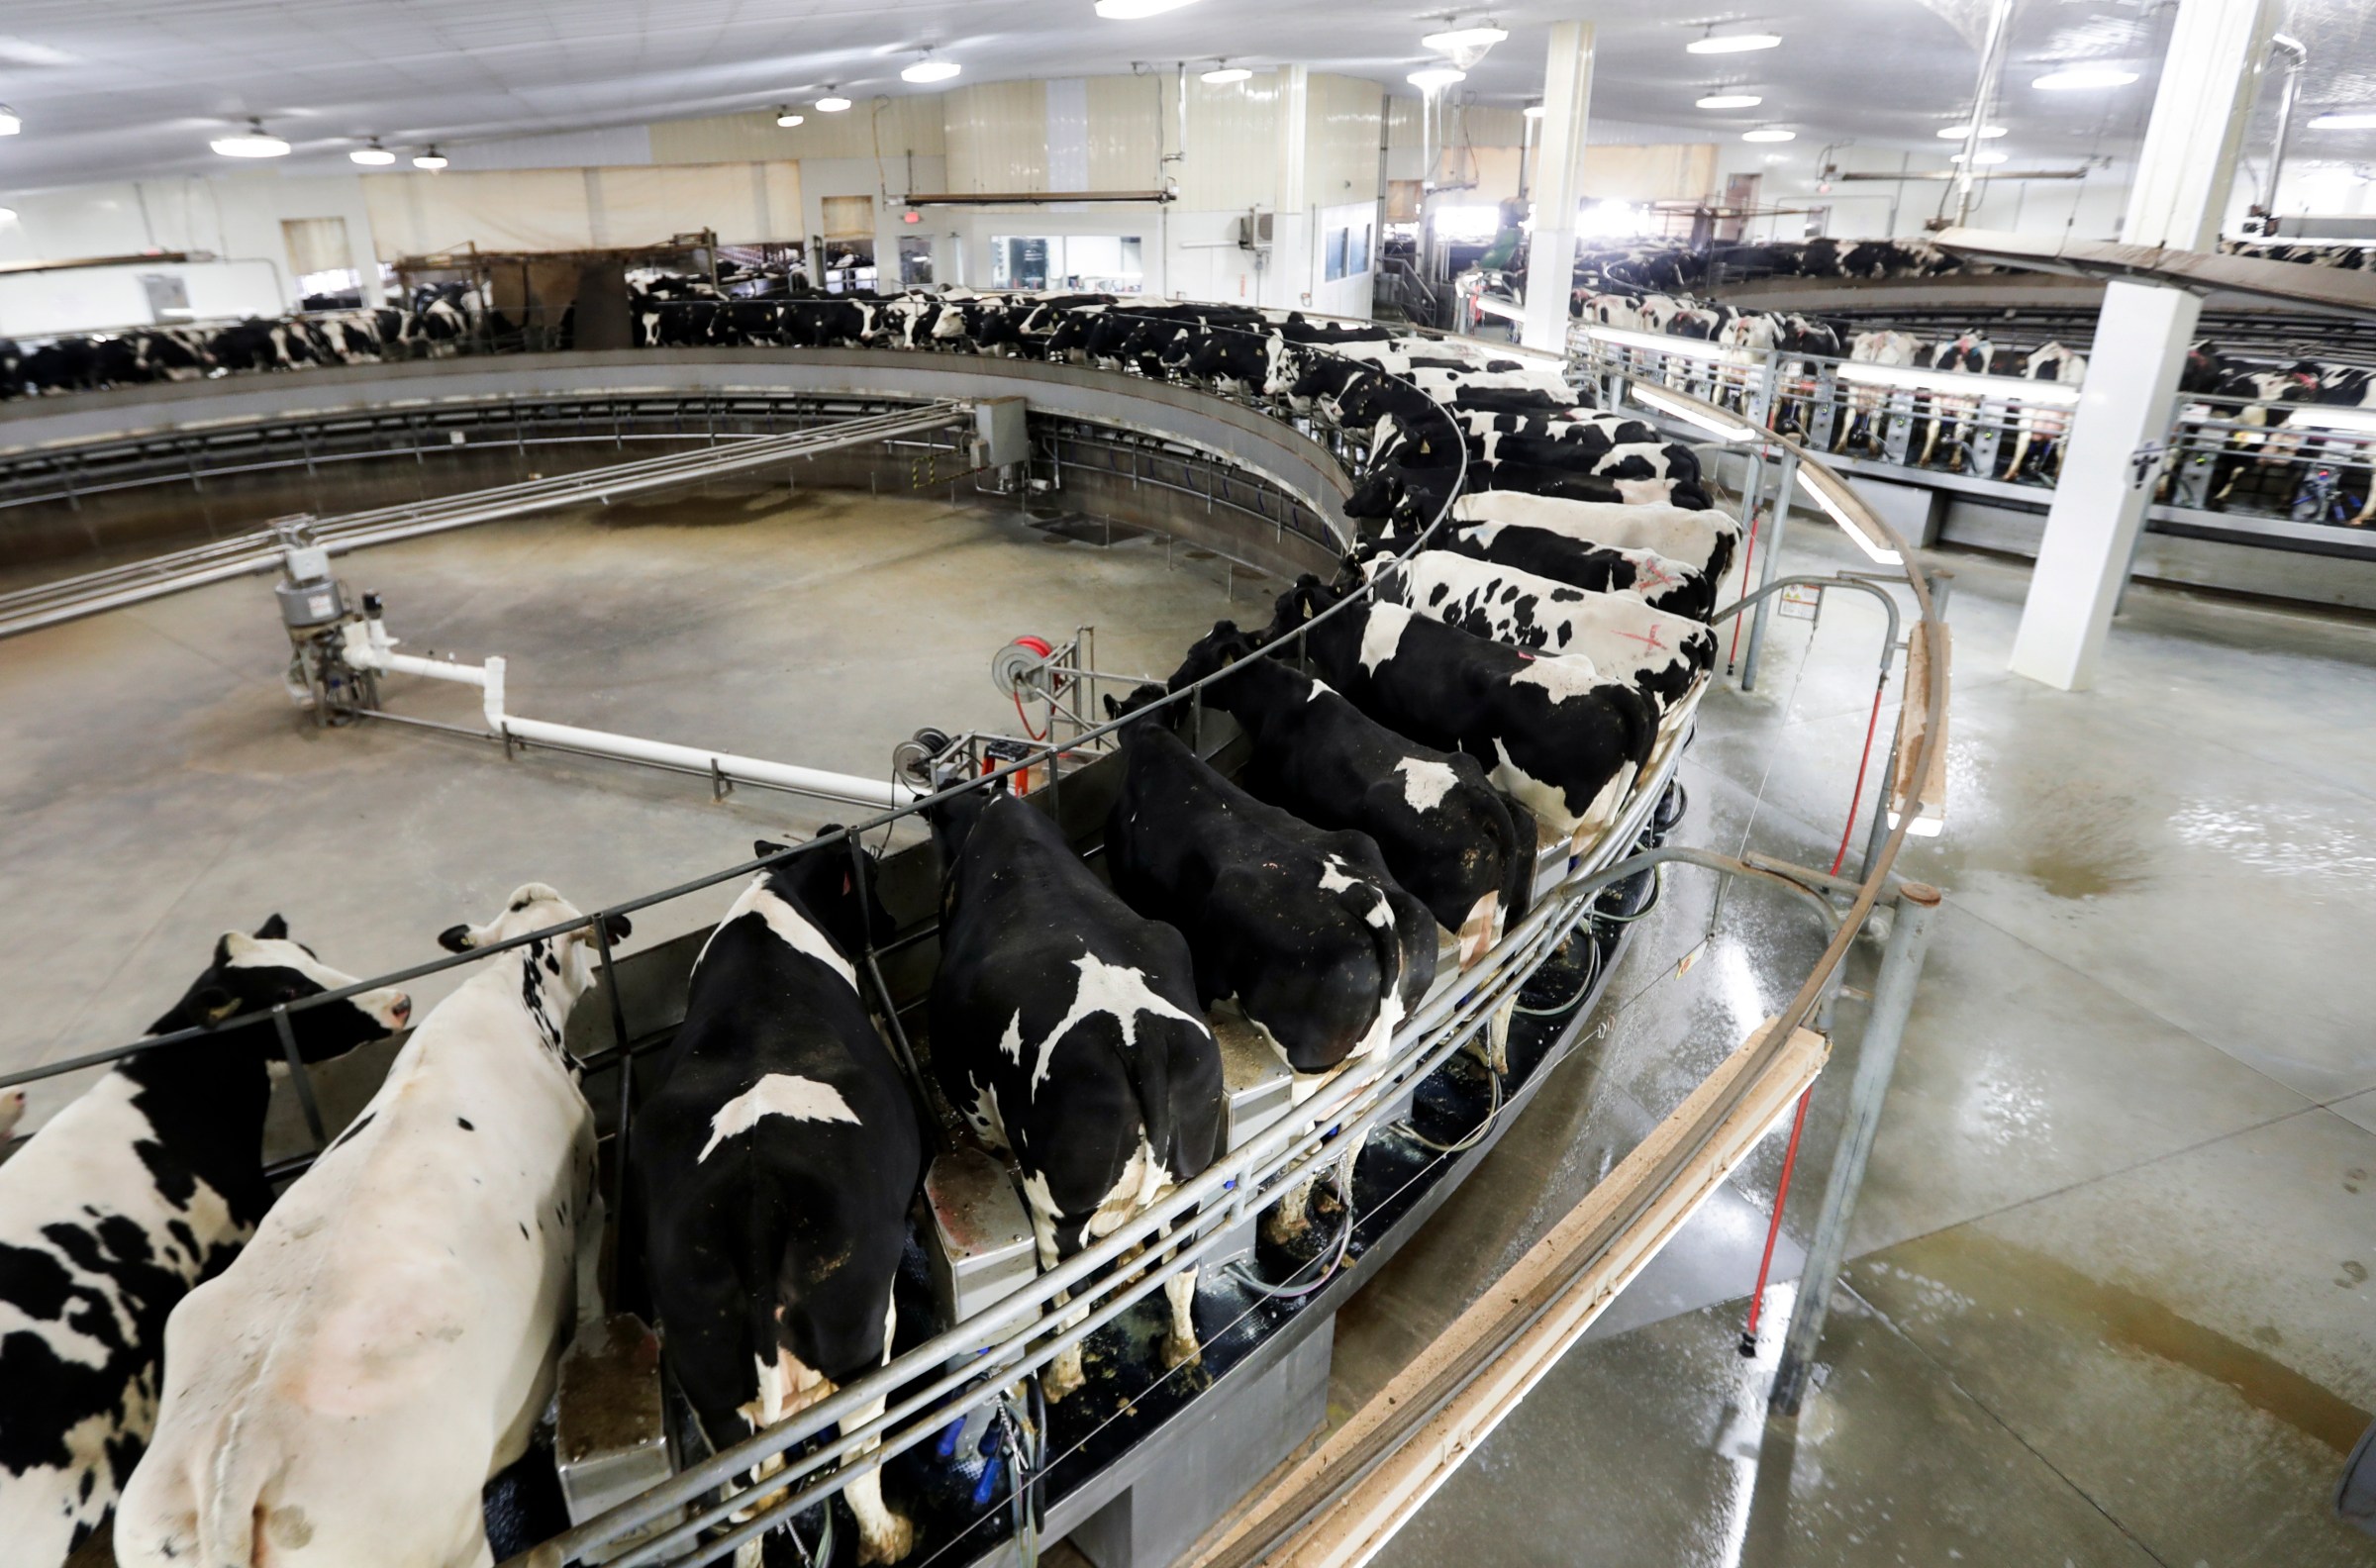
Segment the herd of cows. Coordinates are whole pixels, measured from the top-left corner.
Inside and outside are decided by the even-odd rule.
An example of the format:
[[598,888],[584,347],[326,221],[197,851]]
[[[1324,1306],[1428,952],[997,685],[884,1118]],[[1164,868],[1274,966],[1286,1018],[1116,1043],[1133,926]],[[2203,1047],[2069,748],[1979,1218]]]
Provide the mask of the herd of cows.
[[[1233,1009],[1301,1076],[1328,1073],[1383,1050],[1446,966],[1471,967],[1530,905],[1543,847],[1584,848],[1606,833],[1716,658],[1709,618],[1737,538],[1708,502],[1692,452],[1635,420],[1596,413],[1551,369],[1489,349],[1212,308],[1135,311],[1102,299],[833,301],[802,330],[846,341],[967,342],[1231,386],[1372,439],[1351,506],[1364,531],[1334,581],[1303,577],[1259,630],[1219,623],[1167,681],[1115,704],[1120,777],[1098,875],[1035,804],[995,788],[957,793],[928,812],[943,869],[928,1051],[941,1099],[1015,1168],[1043,1268],[1055,1266],[1208,1167],[1222,1150],[1222,1073],[1210,1016]],[[152,1035],[0,1164],[0,1534],[13,1568],[54,1568],[112,1515],[116,1560],[130,1565],[486,1564],[481,1485],[527,1450],[573,1328],[600,1311],[594,1264],[604,1229],[594,1121],[561,1040],[570,1009],[593,980],[588,920],[549,887],[528,884],[489,922],[441,933],[449,951],[497,950],[423,1019],[392,989],[288,1013],[298,1052],[314,1063],[413,1026],[376,1097],[276,1201],[260,1153],[278,1008],[352,984],[271,922],[227,935]],[[865,851],[832,828],[798,849],[774,844],[694,963],[682,1026],[648,1061],[628,1166],[665,1357],[715,1447],[799,1412],[889,1360],[898,1323],[892,1289],[928,1152],[917,1102],[856,980],[868,941],[888,933]],[[1217,771],[1179,733],[1188,704],[1163,698],[1205,678],[1204,705],[1233,717],[1250,751],[1236,779]],[[872,1474],[844,1489],[867,1564],[908,1556],[916,1533]],[[1194,1269],[1167,1280],[1166,1366],[1198,1357]],[[1283,1195],[1265,1225],[1283,1245],[1309,1227],[1308,1184]],[[1048,1399],[1071,1396],[1085,1376],[1076,1346],[1042,1376]]]

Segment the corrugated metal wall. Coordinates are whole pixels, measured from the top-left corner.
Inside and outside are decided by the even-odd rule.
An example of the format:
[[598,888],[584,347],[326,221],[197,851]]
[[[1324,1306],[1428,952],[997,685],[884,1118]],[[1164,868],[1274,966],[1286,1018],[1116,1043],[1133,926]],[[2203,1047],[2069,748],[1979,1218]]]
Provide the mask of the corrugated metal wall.
[[949,189],[954,193],[1047,190],[1047,95],[1044,81],[1027,80],[983,84],[951,90],[940,98]]
[[912,151],[920,155],[938,155],[944,151],[941,101],[936,94],[859,101],[848,111],[828,115],[803,102],[792,106],[806,118],[802,127],[776,127],[774,111],[656,123],[649,127],[652,160],[663,163],[794,159],[814,157],[872,157],[878,150],[886,161]]
[[1308,199],[1319,206],[1378,198],[1379,151],[1385,92],[1376,82],[1318,72],[1308,79],[1308,133],[1305,173]]

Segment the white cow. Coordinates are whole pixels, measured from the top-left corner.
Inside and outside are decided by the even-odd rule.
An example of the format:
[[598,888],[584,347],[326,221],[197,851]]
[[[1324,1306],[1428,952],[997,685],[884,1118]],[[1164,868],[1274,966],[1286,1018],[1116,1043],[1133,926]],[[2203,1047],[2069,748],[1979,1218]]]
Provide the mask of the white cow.
[[1674,706],[1715,659],[1716,639],[1706,625],[1656,609],[1634,595],[1589,592],[1509,566],[1443,550],[1422,550],[1403,562],[1381,552],[1360,563],[1384,597],[1432,618],[1524,650],[1583,656],[1600,675],[1632,682],[1663,710]]
[[25,1089],[19,1087],[0,1094],[0,1144],[12,1138],[26,1109],[28,1097]]
[[[593,1119],[560,1042],[570,1007],[591,981],[590,935],[582,929],[509,949],[480,968],[416,1029],[371,1104],[271,1210],[238,1262],[176,1308],[165,1330],[165,1391],[154,1436],[120,1505],[114,1547],[123,1568],[463,1568],[492,1562],[480,1506],[484,1481],[520,1457],[548,1400],[587,1246],[599,1242]],[[490,925],[450,929],[440,940],[456,952],[583,919],[549,886],[525,885]]]
[[1541,529],[1606,547],[1647,549],[1712,578],[1720,576],[1730,564],[1738,535],[1737,521],[1718,511],[1661,505],[1579,501],[1513,491],[1477,491],[1461,497],[1454,505],[1453,519],[1466,523],[1498,523]]

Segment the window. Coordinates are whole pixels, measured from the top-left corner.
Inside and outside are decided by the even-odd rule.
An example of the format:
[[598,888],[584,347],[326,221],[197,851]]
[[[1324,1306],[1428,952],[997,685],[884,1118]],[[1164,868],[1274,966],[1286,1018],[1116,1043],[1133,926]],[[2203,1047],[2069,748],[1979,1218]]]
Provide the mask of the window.
[[1350,237],[1346,261],[1346,275],[1356,275],[1367,272],[1370,268],[1371,225],[1364,224],[1356,230],[1347,231]]
[[1144,286],[1142,242],[1139,236],[996,236],[992,238],[992,288],[1026,290],[1057,289],[1124,294],[1141,292]]
[[1328,251],[1328,264],[1323,276],[1332,284],[1344,275],[1344,254],[1351,231],[1342,229],[1333,229],[1329,231]]
[[874,234],[873,198],[862,196],[829,196],[822,199],[823,236],[828,239],[871,239]]
[[346,219],[337,217],[282,220],[284,245],[300,295],[321,296],[346,293],[359,289],[359,277],[352,263]]

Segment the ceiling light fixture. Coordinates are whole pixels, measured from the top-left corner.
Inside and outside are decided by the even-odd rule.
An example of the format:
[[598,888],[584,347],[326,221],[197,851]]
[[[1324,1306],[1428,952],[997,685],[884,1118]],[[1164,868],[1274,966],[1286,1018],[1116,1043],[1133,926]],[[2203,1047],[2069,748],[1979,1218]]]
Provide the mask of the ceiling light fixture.
[[1777,48],[1782,41],[1781,36],[1768,33],[1755,33],[1716,36],[1712,33],[1686,45],[1687,52],[1706,54],[1741,52]]
[[1539,103],[1526,105],[1522,112],[1524,117],[1531,120],[1538,120],[1543,118],[1547,112],[1545,106]]
[[1423,37],[1422,46],[1438,52],[1450,54],[1468,49],[1485,49],[1504,41],[1510,36],[1507,31],[1489,22],[1482,25],[1442,31]]
[[348,155],[353,163],[366,166],[383,166],[393,164],[396,160],[396,154],[382,147],[378,138],[373,137],[364,147],[351,149]]
[[2376,129],[2376,111],[2337,111],[2317,115],[2309,121],[2309,128],[2323,130],[2359,130]]
[[[1939,140],[1964,140],[1970,133],[1970,127],[1967,123],[1937,128],[1933,135]],[[1980,128],[1979,135],[1984,140],[2002,138],[2008,134],[2007,128],[1995,125],[1987,125]]]
[[2139,80],[2138,73],[2115,67],[2078,65],[2052,71],[2032,79],[2031,87],[2042,90],[2078,90],[2121,87]]
[[1250,68],[1229,65],[1226,60],[1218,61],[1216,68],[1203,72],[1200,77],[1203,82],[1214,85],[1224,85],[1248,80],[1253,73]]
[[[1981,150],[1974,159],[1975,165],[1991,165],[2002,164],[2009,161],[2009,154],[1995,150]],[[1964,153],[1958,152],[1950,155],[1950,162],[1961,163],[1964,159]]]
[[1741,140],[1748,143],[1775,144],[1795,141],[1797,134],[1793,131],[1776,128],[1761,128],[1742,133]]
[[1411,72],[1406,79],[1410,83],[1421,88],[1425,92],[1432,93],[1465,80],[1467,73],[1461,69],[1445,66],[1424,68]]
[[792,110],[787,106],[779,106],[774,123],[780,128],[788,129],[797,127],[805,123],[805,116]]
[[1863,509],[1853,496],[1840,493],[1833,488],[1839,482],[1826,471],[1820,479],[1815,466],[1803,464],[1797,470],[1798,483],[1807,493],[1850,538],[1872,560],[1881,565],[1902,565],[1902,555],[1876,534],[1862,514]]
[[12,223],[17,220],[18,214],[13,208],[0,207],[0,224]]
[[0,104],[0,136],[13,136],[21,133],[22,127],[22,120],[14,110],[4,104]]
[[265,131],[258,119],[250,119],[248,131],[214,139],[210,144],[213,150],[220,155],[244,158],[267,158],[287,155],[292,148],[286,141]]
[[449,160],[438,151],[437,147],[433,145],[412,159],[413,166],[419,169],[431,171],[441,170],[448,166]]
[[1195,0],[1096,0],[1095,11],[1099,17],[1111,20],[1138,20],[1156,16],[1192,4]]
[[1733,93],[1713,93],[1696,100],[1695,107],[1706,110],[1719,110],[1754,107],[1763,103],[1760,95]]
[[815,101],[815,108],[824,113],[838,113],[847,111],[851,106],[851,100],[839,95],[838,90],[834,84],[829,84],[827,95]]
[[920,59],[901,70],[902,79],[912,83],[930,83],[947,80],[959,75],[962,67],[956,62],[934,59],[931,49],[926,49]]

